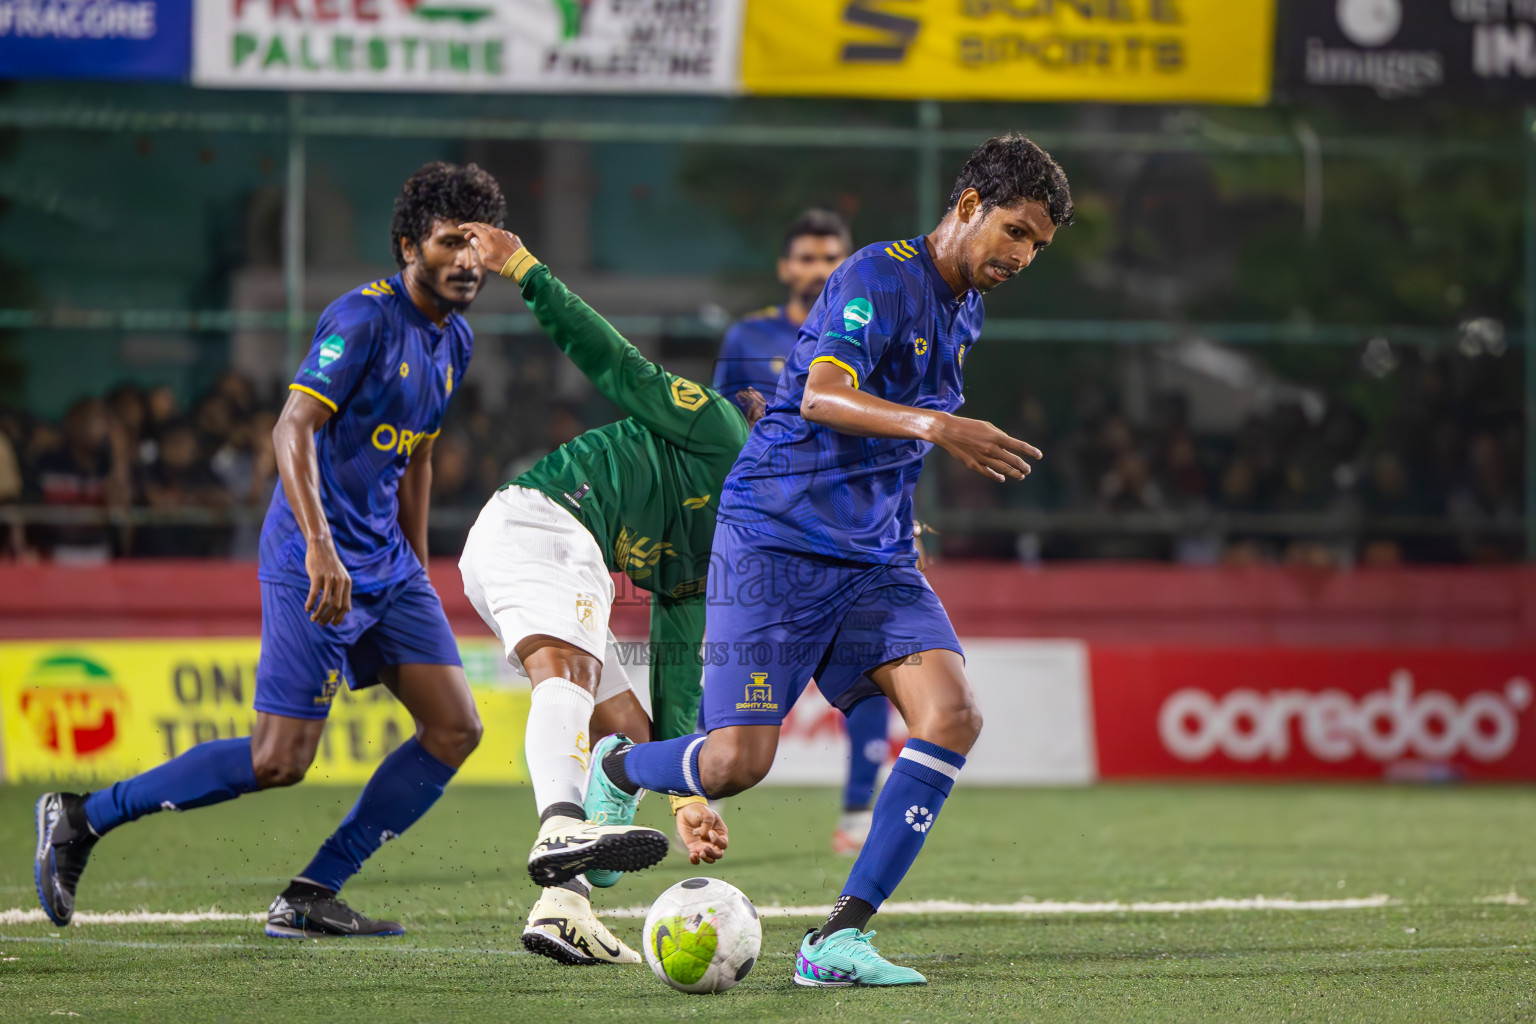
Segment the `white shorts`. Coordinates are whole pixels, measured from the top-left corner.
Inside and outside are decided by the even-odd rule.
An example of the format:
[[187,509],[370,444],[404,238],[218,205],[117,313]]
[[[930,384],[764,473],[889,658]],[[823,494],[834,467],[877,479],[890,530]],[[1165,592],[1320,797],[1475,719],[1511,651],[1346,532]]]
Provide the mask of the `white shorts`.
[[498,491],[485,506],[468,534],[459,565],[466,595],[484,621],[502,642],[508,662],[519,674],[528,675],[514,651],[523,640],[534,635],[549,635],[601,659],[604,665],[595,699],[598,704],[630,690],[631,685],[608,624],[615,591],[596,540],[576,517],[544,493],[517,485]]

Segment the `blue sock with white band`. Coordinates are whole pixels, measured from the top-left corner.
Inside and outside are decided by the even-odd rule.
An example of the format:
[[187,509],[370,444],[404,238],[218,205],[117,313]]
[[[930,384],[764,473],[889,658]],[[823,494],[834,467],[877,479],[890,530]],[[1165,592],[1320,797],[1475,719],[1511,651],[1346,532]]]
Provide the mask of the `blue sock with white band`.
[[863,901],[876,909],[892,894],[910,868],[966,760],[963,755],[914,737],[905,744],[876,802],[870,832],[843,889],[843,894]]
[[[626,778],[615,782],[627,782],[640,788],[670,795],[707,797],[699,774],[699,755],[706,736],[702,734],[694,734],[669,740],[637,744],[624,751],[622,757],[622,768]],[[609,767],[605,758],[605,770]]]

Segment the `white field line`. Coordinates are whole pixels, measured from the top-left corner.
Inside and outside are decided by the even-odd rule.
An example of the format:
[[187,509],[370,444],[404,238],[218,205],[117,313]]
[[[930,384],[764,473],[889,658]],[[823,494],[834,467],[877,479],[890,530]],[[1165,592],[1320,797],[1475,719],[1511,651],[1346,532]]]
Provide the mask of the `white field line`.
[[[1317,911],[1371,909],[1389,906],[1394,902],[1385,893],[1366,897],[1306,900],[1257,896],[1250,898],[1221,898],[1193,901],[1110,901],[1090,902],[1068,901],[1024,901],[1012,903],[977,903],[939,900],[885,903],[880,914],[912,916],[939,914],[1077,915],[1123,913],[1177,913],[1211,911]],[[211,908],[205,911],[179,912],[125,911],[76,913],[73,925],[179,924],[263,920],[263,913],[231,913]],[[764,918],[826,917],[831,911],[830,905],[797,906],[765,905],[757,908]],[[0,911],[0,925],[49,923],[42,910],[17,908]],[[619,919],[644,919],[649,908],[644,906],[598,909],[601,916]]]
[[[1383,893],[1361,898],[1299,900],[1258,896],[1240,899],[1222,898],[1193,901],[1098,902],[1056,901],[1024,901],[1012,903],[975,903],[939,900],[884,903],[878,912],[882,915],[903,915],[912,916],[951,913],[985,913],[1027,915],[1059,915],[1125,913],[1177,913],[1207,911],[1303,911],[1373,909],[1392,905],[1392,899]],[[831,911],[831,905],[805,906],[764,905],[757,908],[763,918],[826,917]],[[615,918],[644,918],[649,908],[645,907],[599,909],[600,916]]]
[[[265,920],[265,913],[230,913],[211,908],[206,911],[182,912],[119,911],[113,912],[81,912],[74,914],[73,925],[175,924],[211,922]],[[13,909],[0,911],[0,925],[50,923],[42,909]]]

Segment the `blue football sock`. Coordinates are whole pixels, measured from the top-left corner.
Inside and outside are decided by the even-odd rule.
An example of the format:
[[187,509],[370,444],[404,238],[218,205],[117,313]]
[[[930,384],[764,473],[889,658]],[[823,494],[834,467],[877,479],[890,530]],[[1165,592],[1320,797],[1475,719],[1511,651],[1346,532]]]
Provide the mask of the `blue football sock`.
[[365,786],[357,802],[338,828],[325,842],[301,875],[306,880],[336,891],[361,868],[363,863],[385,840],[400,835],[423,815],[441,795],[456,771],[430,754],[412,737],[383,759]]
[[847,716],[847,730],[850,747],[850,760],[843,801],[844,811],[864,810],[872,805],[876,778],[888,752],[888,723],[889,703],[885,697],[874,697],[858,703]]
[[92,829],[100,835],[122,824],[163,809],[188,810],[226,801],[258,789],[252,758],[250,737],[210,741],[196,745],[170,761],[146,772],[89,794],[85,802],[85,813]]
[[682,796],[708,796],[703,787],[699,772],[699,754],[706,736],[701,733],[669,740],[637,744],[623,752],[622,767],[626,779],[614,779],[619,783],[628,782],[637,787],[661,793]]
[[914,738],[908,741],[897,759],[875,805],[871,829],[842,892],[863,901],[876,909],[892,894],[910,868],[964,764],[966,757],[935,744]]

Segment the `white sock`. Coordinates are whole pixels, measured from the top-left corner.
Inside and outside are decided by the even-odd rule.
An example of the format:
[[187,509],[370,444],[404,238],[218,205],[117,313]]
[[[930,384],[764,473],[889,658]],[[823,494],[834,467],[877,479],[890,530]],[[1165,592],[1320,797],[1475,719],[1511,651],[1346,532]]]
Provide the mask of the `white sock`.
[[594,705],[593,695],[565,678],[548,678],[533,688],[525,735],[525,753],[539,813],[556,803],[582,805],[590,753],[589,727]]

